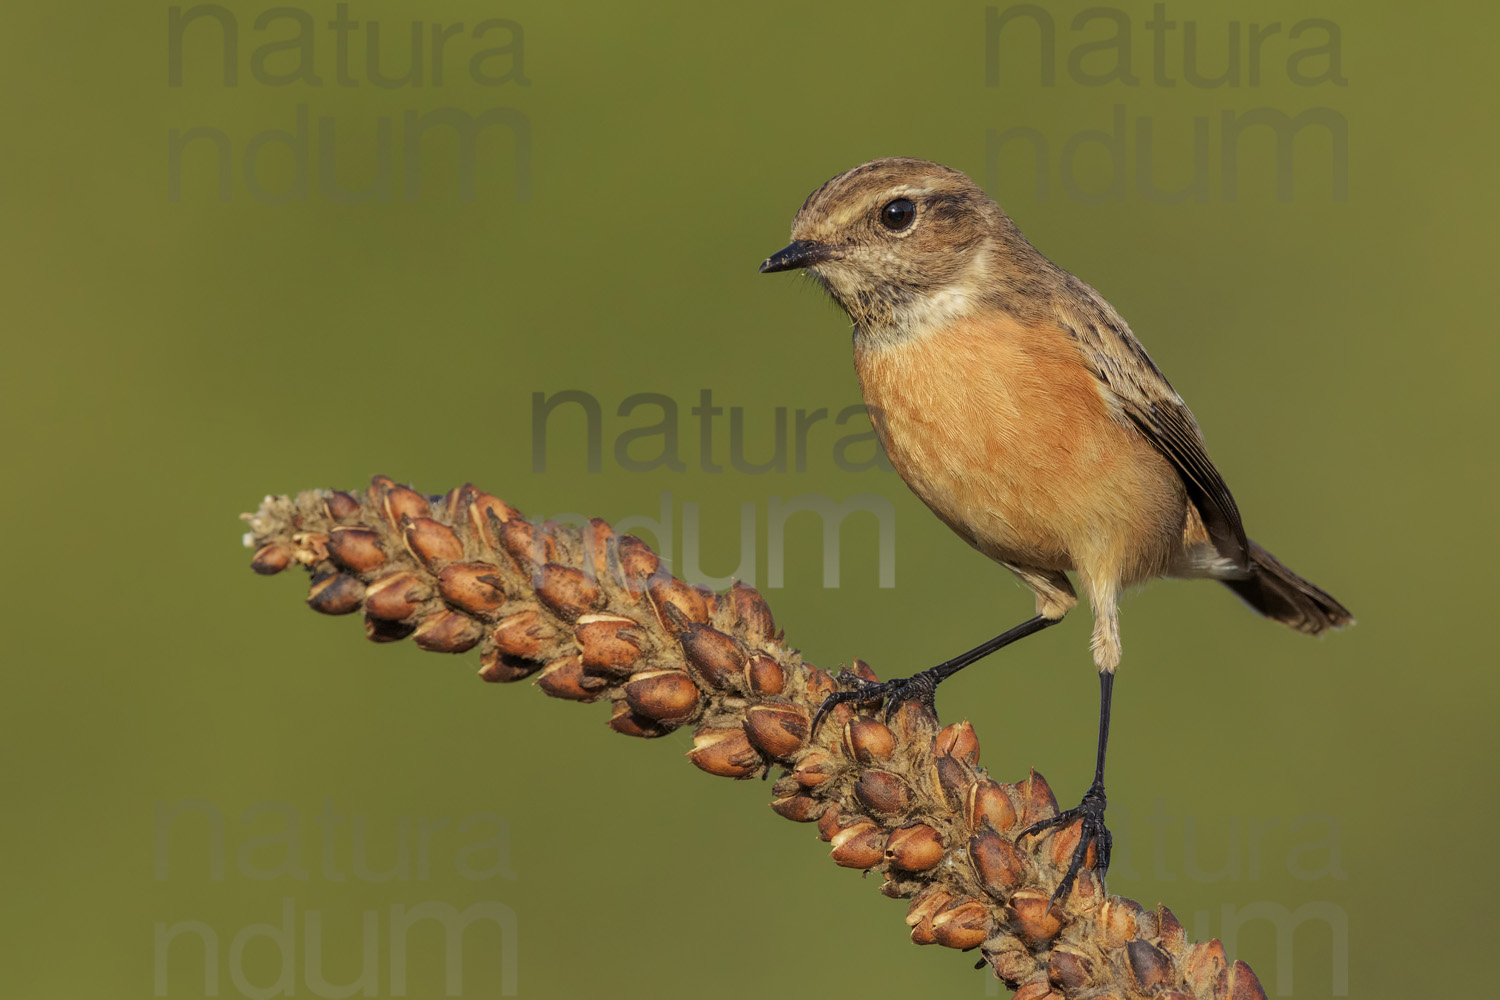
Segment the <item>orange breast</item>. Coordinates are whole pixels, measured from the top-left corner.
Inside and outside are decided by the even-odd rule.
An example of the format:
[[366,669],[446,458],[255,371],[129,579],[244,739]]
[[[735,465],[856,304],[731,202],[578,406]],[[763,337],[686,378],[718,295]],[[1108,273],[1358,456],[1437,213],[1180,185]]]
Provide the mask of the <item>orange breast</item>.
[[1185,502],[1177,475],[1144,439],[1111,416],[1098,382],[1071,341],[1056,327],[1026,328],[1008,316],[985,321],[966,320],[945,329],[882,345],[856,346],[856,366],[865,399],[893,465],[920,498],[963,537],[993,558],[1020,566],[1052,570],[1077,570],[1127,583],[1159,574],[1180,544]]

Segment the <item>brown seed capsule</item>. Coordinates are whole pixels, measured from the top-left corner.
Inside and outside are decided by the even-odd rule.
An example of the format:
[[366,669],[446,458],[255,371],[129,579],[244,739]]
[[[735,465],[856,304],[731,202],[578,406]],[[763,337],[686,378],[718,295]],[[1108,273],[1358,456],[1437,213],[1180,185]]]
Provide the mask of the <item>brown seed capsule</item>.
[[827,672],[810,664],[805,664],[807,671],[805,683],[807,693],[809,700],[820,701],[838,690],[838,685]]
[[1053,905],[1049,894],[1035,889],[1022,888],[1012,893],[1008,906],[1012,914],[1011,921],[1020,937],[1028,946],[1035,948],[1050,942],[1062,928],[1062,913]]
[[844,828],[842,820],[837,808],[829,808],[818,821],[819,838],[825,842],[831,841],[832,837]]
[[1161,946],[1174,955],[1182,951],[1187,942],[1184,928],[1169,908],[1159,904],[1157,911],[1158,931],[1158,937]]
[[538,610],[528,609],[507,616],[498,623],[492,634],[494,644],[500,652],[513,656],[535,659],[556,634],[554,627],[542,618]]
[[293,534],[292,539],[293,546],[292,559],[304,565],[313,566],[325,561],[328,557],[327,546],[328,536],[321,533],[299,532]]
[[658,721],[679,722],[689,719],[697,712],[700,698],[699,689],[685,672],[678,670],[651,670],[638,673],[624,688],[625,697],[631,708],[639,714]]
[[940,731],[934,741],[934,753],[938,756],[948,755],[965,762],[972,767],[977,766],[979,758],[979,744],[971,724],[966,720],[946,726]]
[[426,597],[426,588],[415,574],[409,571],[399,571],[371,583],[366,590],[365,601],[366,610],[371,616],[391,621],[404,620],[417,611]]
[[1226,953],[1221,942],[1216,938],[1208,942],[1196,944],[1189,947],[1183,963],[1184,978],[1196,993],[1219,996],[1228,992],[1228,966]]
[[988,935],[990,917],[989,906],[978,900],[969,899],[953,902],[932,916],[932,933],[938,944],[953,948],[967,950],[982,944]]
[[907,922],[912,928],[910,936],[912,941],[919,945],[929,945],[937,943],[932,930],[932,917],[950,902],[952,896],[940,890],[933,890],[919,896],[907,914]]
[[537,661],[507,654],[497,649],[492,649],[482,654],[479,675],[485,681],[495,683],[508,683],[521,680],[532,675],[543,666]]
[[[987,940],[985,947],[985,953],[998,978],[1008,983],[1028,982],[1039,972],[1038,964],[1024,944],[1011,935],[1000,935]],[[1119,1000],[1119,998],[1108,996],[1099,1000]]]
[[436,570],[441,564],[463,557],[463,545],[451,528],[433,519],[422,517],[405,521],[404,538],[408,550],[430,570]]
[[461,653],[474,647],[483,636],[483,629],[480,623],[465,615],[447,610],[441,610],[418,623],[412,639],[420,648],[430,651],[453,653]]
[[640,738],[656,738],[670,734],[676,727],[670,724],[660,723],[632,711],[626,703],[619,701],[614,704],[613,713],[608,723],[609,727],[615,731],[624,735]]
[[886,816],[898,814],[904,811],[909,801],[909,792],[904,782],[896,775],[888,771],[873,769],[863,771],[855,784],[855,797],[873,813]]
[[750,744],[742,729],[716,729],[702,728],[694,734],[694,747],[687,755],[700,769],[719,776],[738,778],[748,777],[759,772],[763,766],[758,753]]
[[514,518],[503,522],[490,521],[492,527],[498,523],[499,545],[510,557],[520,571],[529,576],[533,575],[535,567],[550,561],[555,554],[555,544],[551,538],[537,532],[531,523],[521,518]]
[[[662,627],[672,634],[682,631],[687,623],[707,621],[708,613],[701,594],[693,587],[671,576],[657,576],[649,582],[648,591]],[[667,610],[669,606],[680,614],[680,625]]]
[[573,621],[591,609],[600,597],[595,582],[578,569],[549,562],[542,568],[542,583],[537,589],[538,598],[559,617],[567,621]]
[[984,888],[992,895],[999,899],[1008,898],[1022,883],[1027,870],[1021,854],[1012,843],[1004,839],[991,827],[986,824],[968,842],[969,857]]
[[361,527],[337,527],[330,532],[327,545],[330,558],[341,567],[355,573],[367,573],[376,570],[386,562],[386,555],[380,545],[380,535],[376,531]]
[[860,717],[850,720],[843,728],[843,744],[846,754],[858,763],[867,765],[881,762],[890,758],[894,751],[895,742],[893,734],[885,725],[872,719]]
[[742,678],[748,658],[743,646],[734,638],[706,624],[693,623],[688,625],[679,638],[690,669],[710,687],[719,690],[736,686]]
[[1112,896],[1102,904],[1095,918],[1097,939],[1106,950],[1116,950],[1124,946],[1125,942],[1139,936],[1137,915],[1142,911],[1138,903],[1122,897]]
[[808,737],[809,719],[802,710],[792,705],[778,704],[762,704],[749,707],[745,714],[744,727],[750,742],[771,758],[786,758],[802,747]]
[[456,527],[463,526],[467,522],[468,510],[479,490],[471,482],[450,490],[443,498],[441,508],[445,520]]
[[487,614],[498,609],[506,600],[503,584],[496,568],[492,564],[481,562],[453,562],[444,567],[438,578],[438,588],[443,598],[451,605],[474,614]]
[[1007,831],[1016,823],[1017,815],[1013,803],[1000,784],[986,776],[972,784],[967,791],[965,799],[965,816],[970,828],[978,830],[986,823],[998,831]]
[[798,784],[806,788],[816,787],[835,775],[843,766],[824,750],[814,750],[801,757],[791,775]]
[[605,614],[584,614],[577,619],[575,633],[585,668],[591,671],[615,677],[628,676],[641,654],[641,631],[637,622],[627,617]]
[[348,492],[340,491],[332,491],[324,500],[324,509],[327,517],[336,522],[352,518],[361,512],[361,506],[357,498]]
[[1064,1000],[1063,995],[1053,990],[1047,980],[1034,980],[1025,984],[1013,995],[1012,1000]]
[[784,687],[784,673],[778,663],[771,657],[763,653],[756,653],[749,657],[745,667],[745,676],[750,692],[754,695],[764,697],[780,694]]
[[941,862],[945,853],[941,835],[932,827],[919,823],[902,827],[892,832],[887,842],[886,856],[896,867],[906,871],[919,872],[930,870]]
[[[524,520],[519,512],[494,496],[479,491],[470,500],[464,519],[476,538],[490,551],[502,551],[501,526],[512,520]],[[455,516],[455,523],[460,523]]]
[[256,551],[252,558],[251,567],[253,571],[261,575],[274,575],[286,569],[292,559],[291,553],[284,547],[274,542],[263,546]]
[[367,613],[365,621],[366,636],[371,642],[382,643],[400,641],[410,636],[415,631],[415,624],[396,621],[391,621],[371,616]]
[[776,813],[784,818],[797,822],[810,822],[819,818],[828,805],[826,801],[804,794],[795,794],[779,798],[770,805]]
[[392,485],[385,492],[382,502],[382,509],[389,523],[399,530],[404,517],[415,519],[426,518],[430,512],[430,505],[427,499],[415,491],[405,486]]
[[356,578],[345,574],[335,574],[322,579],[312,585],[307,601],[310,607],[323,614],[334,615],[348,614],[358,609],[365,595],[365,585]]
[[623,582],[636,585],[631,589],[639,591],[648,579],[656,574],[660,566],[659,557],[638,536],[626,535],[619,538],[618,547],[618,556]]
[[950,756],[940,756],[935,759],[933,766],[937,786],[941,789],[948,804],[956,808],[961,807],[965,800],[969,785],[973,782],[974,772],[961,762]]
[[1052,948],[1048,965],[1048,979],[1065,993],[1076,992],[1089,983],[1093,977],[1094,962],[1086,953],[1066,943],[1058,943]]
[[1032,769],[1028,778],[1016,784],[1015,788],[1019,799],[1023,806],[1020,822],[1027,826],[1044,819],[1049,819],[1057,815],[1058,810],[1055,796],[1046,781],[1039,773]]
[[775,628],[771,611],[762,597],[755,589],[736,581],[731,587],[728,596],[736,618],[747,636],[754,642],[763,641],[773,636]]
[[1160,949],[1143,939],[1133,939],[1125,946],[1131,975],[1138,989],[1143,993],[1149,994],[1171,982],[1173,969],[1170,957]]
[[580,659],[576,654],[558,658],[548,663],[537,676],[534,683],[550,696],[570,700],[585,702],[596,700],[601,694],[599,688],[590,686]]
[[884,857],[885,836],[882,830],[871,821],[861,821],[841,830],[833,836],[830,842],[832,848],[830,855],[837,864],[843,867],[858,869],[868,869],[879,863]]
[[891,720],[891,727],[900,742],[919,745],[933,740],[938,729],[936,718],[923,706],[918,702],[909,700],[901,703],[897,708]]
[[1266,995],[1258,979],[1248,965],[1242,961],[1235,961],[1231,975],[1230,1000],[1266,1000]]

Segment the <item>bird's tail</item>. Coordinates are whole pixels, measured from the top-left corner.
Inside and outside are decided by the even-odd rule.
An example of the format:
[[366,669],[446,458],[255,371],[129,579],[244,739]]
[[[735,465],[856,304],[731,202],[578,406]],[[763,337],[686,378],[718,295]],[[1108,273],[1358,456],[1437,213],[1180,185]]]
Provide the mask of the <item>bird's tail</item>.
[[1243,579],[1222,581],[1252,608],[1264,616],[1302,632],[1315,635],[1354,623],[1352,613],[1330,595],[1290,570],[1266,550],[1252,541],[1249,547],[1251,575]]

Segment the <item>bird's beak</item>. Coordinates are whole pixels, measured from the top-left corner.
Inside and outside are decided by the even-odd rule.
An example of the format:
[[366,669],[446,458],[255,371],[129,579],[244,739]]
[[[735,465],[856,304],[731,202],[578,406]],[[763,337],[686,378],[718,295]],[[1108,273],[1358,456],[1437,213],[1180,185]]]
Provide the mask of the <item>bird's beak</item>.
[[795,241],[766,259],[759,267],[759,273],[771,273],[809,267],[830,259],[832,255],[831,249],[826,245],[812,241],[800,240]]

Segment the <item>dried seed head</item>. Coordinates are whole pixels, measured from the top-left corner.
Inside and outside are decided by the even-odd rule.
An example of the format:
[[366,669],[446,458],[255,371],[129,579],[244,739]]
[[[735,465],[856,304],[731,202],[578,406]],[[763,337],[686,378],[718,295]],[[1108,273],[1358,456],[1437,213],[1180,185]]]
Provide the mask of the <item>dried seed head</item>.
[[933,827],[918,823],[902,827],[891,833],[887,843],[886,856],[896,867],[905,871],[918,872],[927,871],[937,866],[942,860],[945,853],[941,836]]
[[815,798],[809,795],[799,793],[781,797],[771,803],[772,809],[781,817],[797,822],[810,822],[819,818],[828,805],[826,801]]
[[649,582],[648,591],[662,627],[672,634],[680,633],[690,622],[705,623],[708,618],[707,608],[702,596],[695,588],[674,577],[658,575]]
[[751,705],[745,713],[744,728],[750,742],[771,758],[780,759],[786,758],[802,747],[808,737],[809,719],[802,709],[792,705],[780,704]]
[[818,822],[819,838],[825,842],[829,842],[844,826],[838,808],[829,808],[820,818]]
[[1171,958],[1165,952],[1143,939],[1133,939],[1125,946],[1131,977],[1140,992],[1150,994],[1172,981],[1173,972]]
[[947,726],[940,731],[934,741],[934,754],[938,756],[951,756],[972,766],[977,766],[979,758],[979,744],[972,726],[967,719]]
[[337,522],[353,518],[361,512],[361,506],[359,500],[350,493],[342,491],[331,491],[324,499],[324,510],[327,517],[331,520]]
[[385,564],[387,557],[381,546],[379,532],[361,527],[337,527],[330,532],[327,545],[330,558],[341,567],[355,573],[370,573]]
[[877,825],[867,820],[854,823],[834,834],[830,842],[832,848],[830,855],[837,864],[843,867],[858,869],[868,869],[879,863],[884,858],[885,835]]
[[699,689],[684,671],[663,669],[646,671],[636,674],[624,689],[625,698],[635,712],[657,721],[680,722],[688,720],[697,712],[700,698]]
[[1181,953],[1187,943],[1184,929],[1171,910],[1164,905],[1159,904],[1157,910],[1158,937],[1160,945],[1174,955]]
[[942,792],[946,801],[951,807],[960,808],[964,802],[970,785],[974,778],[974,771],[958,760],[949,756],[940,756],[933,761],[933,770],[937,786]]
[[[430,512],[430,504],[426,498],[408,487],[390,484],[381,499],[381,508],[387,520],[393,528],[399,529],[404,518],[418,519],[427,517]],[[376,488],[372,485],[372,494]]]
[[753,642],[764,642],[773,637],[775,632],[774,621],[770,610],[759,592],[737,581],[731,587],[728,597],[736,618],[748,637]]
[[719,690],[737,686],[742,679],[748,658],[744,649],[736,639],[706,624],[690,623],[680,635],[680,641],[690,669],[710,687]]
[[945,906],[951,897],[948,893],[935,885],[923,890],[916,895],[910,905],[905,918],[906,925],[914,927],[935,912]]
[[745,667],[745,679],[751,694],[762,697],[774,696],[782,693],[784,686],[784,673],[780,665],[771,657],[763,653],[756,653],[749,657]]
[[1037,948],[1050,942],[1060,931],[1063,924],[1061,911],[1053,905],[1049,894],[1036,889],[1022,888],[1014,892],[1010,898],[1008,908],[1011,914],[1010,921],[1020,938],[1030,947]]
[[405,521],[403,534],[406,545],[410,552],[431,571],[435,571],[444,563],[461,558],[463,554],[463,545],[451,528],[431,518],[419,517]]
[[[493,552],[503,551],[500,526],[512,520],[524,520],[519,512],[494,496],[479,491],[471,498],[463,519],[484,547]],[[458,517],[454,517],[455,523],[460,523]]]
[[602,693],[598,686],[591,685],[583,669],[580,657],[575,654],[558,658],[549,662],[538,675],[534,683],[550,696],[574,701],[587,702],[596,700]]
[[1012,842],[1005,840],[991,827],[986,824],[968,842],[968,854],[981,883],[988,892],[998,899],[1006,899],[1023,883],[1027,868],[1022,855]]
[[674,725],[657,722],[635,712],[622,700],[614,703],[612,716],[608,723],[609,727],[618,733],[639,738],[656,738],[667,735],[675,729]]
[[843,745],[846,754],[858,763],[867,765],[879,763],[889,759],[893,755],[895,743],[891,730],[878,721],[860,716],[851,720],[843,726]]
[[1235,961],[1231,977],[1230,1000],[1266,1000],[1266,995],[1256,976],[1248,965],[1242,961]]
[[396,621],[391,621],[371,616],[367,612],[365,622],[366,638],[373,642],[382,643],[400,641],[410,636],[415,631],[415,624]]
[[474,647],[483,636],[483,629],[480,623],[466,615],[448,610],[441,610],[429,616],[418,624],[413,634],[413,641],[423,650],[451,653],[464,652]]
[[762,765],[760,756],[750,744],[742,729],[721,729],[701,728],[694,734],[694,747],[687,755],[695,765],[706,772],[720,776],[738,778],[748,777],[760,772]]
[[273,543],[262,546],[254,553],[251,563],[252,570],[261,575],[274,575],[286,569],[292,560],[292,553],[280,544]]
[[557,634],[552,625],[543,619],[538,610],[528,609],[507,616],[498,623],[492,634],[492,639],[498,651],[511,656],[535,659]]
[[625,583],[637,585],[632,589],[640,590],[647,580],[655,575],[660,567],[659,557],[638,537],[631,535],[624,535],[619,538],[618,547],[618,555],[621,570]]
[[530,577],[539,563],[545,563],[551,560],[555,554],[555,544],[550,537],[543,536],[539,537],[534,527],[530,522],[518,517],[503,522],[489,521],[493,529],[498,523],[499,544],[520,571]]
[[580,570],[555,563],[547,563],[542,569],[542,583],[537,589],[537,595],[558,617],[571,622],[593,608],[600,596],[596,583]]
[[538,661],[508,654],[493,648],[482,655],[479,676],[487,682],[507,683],[518,681],[534,674],[543,665]]
[[970,829],[978,830],[986,823],[998,831],[1006,831],[1016,824],[1017,816],[1013,802],[999,783],[985,776],[969,786],[965,801],[965,817]]
[[843,765],[822,749],[815,749],[801,757],[791,775],[798,784],[806,788],[816,787],[835,775]]
[[474,614],[488,614],[497,610],[507,600],[502,581],[495,566],[482,562],[454,562],[444,567],[438,578],[438,588],[443,598],[451,605]]
[[989,905],[974,899],[965,899],[950,903],[932,916],[932,933],[938,944],[957,949],[968,950],[982,944],[988,935],[990,919]]
[[366,590],[365,605],[368,614],[374,617],[391,621],[403,620],[415,613],[426,599],[426,588],[414,572],[400,571],[384,577],[371,583]]
[[892,772],[875,769],[869,769],[862,772],[855,785],[855,797],[874,814],[888,816],[905,812],[910,796],[904,781]]
[[1090,983],[1093,977],[1094,962],[1086,952],[1064,942],[1054,945],[1049,958],[1048,969],[1048,979],[1066,994],[1076,992]]
[[365,595],[365,585],[356,578],[345,574],[334,574],[326,577],[314,583],[310,590],[307,602],[313,609],[323,614],[334,615],[348,614],[358,609]]
[[575,634],[586,669],[614,677],[628,677],[641,654],[641,633],[639,624],[632,619],[623,616],[604,614],[585,614],[576,619]]

